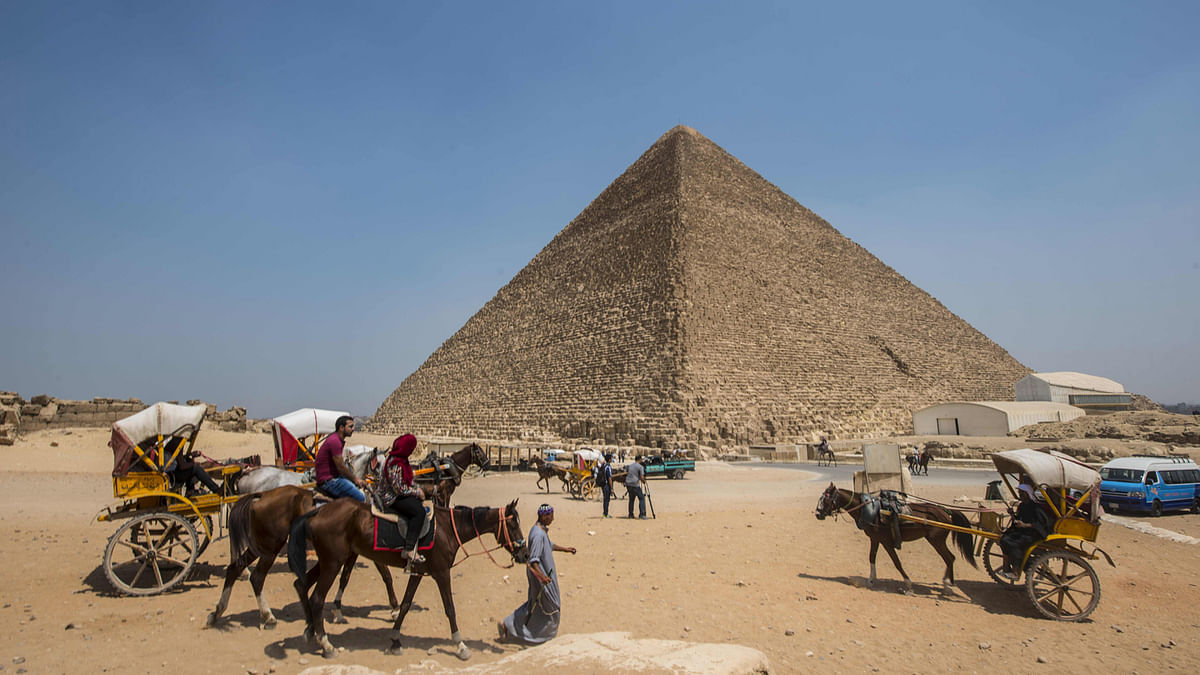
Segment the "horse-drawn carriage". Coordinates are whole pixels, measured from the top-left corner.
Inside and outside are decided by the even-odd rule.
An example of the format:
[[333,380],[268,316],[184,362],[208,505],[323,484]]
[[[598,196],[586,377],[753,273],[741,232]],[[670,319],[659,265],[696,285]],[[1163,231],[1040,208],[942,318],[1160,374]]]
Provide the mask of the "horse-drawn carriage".
[[199,556],[215,537],[222,520],[219,516],[224,505],[237,500],[232,480],[247,466],[259,463],[256,457],[225,464],[210,462],[198,465],[219,484],[220,493],[191,495],[178,470],[184,462],[189,463],[206,410],[205,405],[181,406],[161,402],[113,424],[110,445],[114,454],[113,485],[114,497],[121,501],[102,510],[96,518],[100,521],[125,521],[108,540],[103,559],[104,574],[117,591],[132,595],[153,595],[175,587],[187,577]]
[[336,420],[343,416],[349,416],[348,412],[326,410],[311,408],[304,408],[277,417],[271,420],[276,465],[302,471],[313,466],[318,448],[323,440],[335,431]]
[[[1090,561],[1103,557],[1110,565],[1114,564],[1108,554],[1095,545],[1101,516],[1098,471],[1059,452],[1024,449],[993,453],[992,460],[1014,501],[1017,497],[1016,483],[1024,481],[1032,485],[1040,497],[1038,504],[1047,514],[1051,523],[1048,537],[1029,546],[1014,567],[1024,574],[1023,583],[999,573],[1004,559],[998,543],[1011,516],[985,509],[975,510],[979,515],[976,525],[971,523],[960,509],[902,494],[908,505],[896,503],[890,509],[898,524],[866,524],[858,514],[859,526],[872,539],[871,564],[874,581],[874,554],[877,546],[883,545],[905,579],[909,581],[895,552],[897,537],[906,541],[926,536],[947,562],[946,585],[953,585],[953,557],[945,546],[945,535],[939,539],[930,533],[940,530],[954,533],[960,551],[974,564],[972,538],[984,540],[983,555],[985,570],[997,582],[1012,589],[1023,585],[1031,601],[1041,615],[1061,621],[1082,621],[1094,611],[1101,597],[1100,581]],[[873,497],[829,486],[817,506],[818,519],[839,511],[856,512],[871,504]]]

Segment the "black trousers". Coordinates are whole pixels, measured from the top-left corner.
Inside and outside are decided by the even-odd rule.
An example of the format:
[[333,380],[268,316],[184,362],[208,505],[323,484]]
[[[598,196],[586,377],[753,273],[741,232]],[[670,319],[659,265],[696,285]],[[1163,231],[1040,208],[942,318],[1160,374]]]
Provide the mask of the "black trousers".
[[421,499],[414,495],[399,496],[392,504],[392,510],[405,520],[406,526],[406,535],[405,550],[412,550],[417,544],[425,513]]
[[1026,549],[1041,539],[1032,528],[1012,528],[1002,534],[999,540],[999,545],[1014,569],[1019,568]]
[[209,474],[196,464],[192,464],[190,470],[186,469],[176,469],[173,473],[177,483],[188,488],[192,488],[193,482],[197,480],[215,494],[221,494],[221,488]]

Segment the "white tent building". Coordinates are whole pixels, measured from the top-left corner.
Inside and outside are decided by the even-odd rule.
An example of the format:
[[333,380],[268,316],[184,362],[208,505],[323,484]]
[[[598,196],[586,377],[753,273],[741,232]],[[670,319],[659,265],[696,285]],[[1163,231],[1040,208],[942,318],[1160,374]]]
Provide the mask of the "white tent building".
[[1024,426],[1046,421],[1069,421],[1085,414],[1085,410],[1063,403],[1036,401],[982,401],[978,402],[949,402],[928,407],[913,413],[914,434],[923,435],[1003,436]]
[[1051,372],[1049,373],[1034,373],[1026,376],[1015,384],[1016,401],[1046,401],[1073,405],[1092,412],[1107,412],[1131,408],[1132,396],[1125,392],[1123,385],[1107,378],[1073,372]]

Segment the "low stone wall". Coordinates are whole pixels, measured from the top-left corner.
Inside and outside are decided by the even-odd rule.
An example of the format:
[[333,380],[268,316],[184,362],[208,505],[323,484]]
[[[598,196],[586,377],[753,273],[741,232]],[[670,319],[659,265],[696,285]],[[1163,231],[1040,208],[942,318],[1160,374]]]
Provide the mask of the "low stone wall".
[[[114,422],[136,413],[149,406],[138,398],[122,399],[96,397],[89,401],[65,400],[43,394],[33,397],[27,401],[15,392],[0,392],[0,444],[11,444],[18,434],[54,428],[83,427],[108,427]],[[246,408],[235,406],[226,411],[218,411],[215,405],[196,400],[188,400],[187,405],[206,405],[207,411],[204,426],[229,431],[247,431]]]

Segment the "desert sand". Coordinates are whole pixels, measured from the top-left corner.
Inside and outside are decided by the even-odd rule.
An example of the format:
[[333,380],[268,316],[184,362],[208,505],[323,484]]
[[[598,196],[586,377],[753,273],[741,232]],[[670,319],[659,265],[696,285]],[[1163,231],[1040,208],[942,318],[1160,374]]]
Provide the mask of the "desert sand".
[[[1089,621],[1062,624],[1039,617],[1024,593],[1001,588],[962,559],[955,566],[962,596],[942,591],[940,558],[925,542],[910,542],[899,554],[917,587],[914,596],[902,595],[900,577],[881,552],[877,586],[867,589],[867,541],[847,519],[817,521],[811,512],[826,481],[813,472],[704,462],[683,481],[651,480],[656,520],[600,519],[600,503],[575,501],[559,490],[538,493],[532,474],[491,474],[463,483],[454,498],[461,505],[499,505],[518,497],[524,529],[533,525],[536,505],[549,501],[558,511],[551,539],[580,553],[557,555],[564,600],[561,635],[625,631],[635,638],[743,645],[765,653],[774,672],[1065,672],[1086,667],[1111,672],[1193,671],[1200,656],[1200,549],[1105,522],[1098,543],[1114,557],[1116,568],[1097,561],[1104,596]],[[218,598],[228,551],[227,539],[216,542],[205,552],[192,578],[176,592],[141,598],[113,595],[100,567],[105,543],[117,526],[94,521],[95,512],[113,501],[104,429],[38,431],[0,450],[0,516],[6,535],[0,542],[0,628],[5,636],[0,662],[8,673],[23,668],[29,673],[294,672],[326,664],[359,665],[385,672],[428,667],[430,660],[448,669],[497,661],[521,648],[494,642],[493,626],[525,599],[524,570],[498,568],[482,555],[479,540],[467,545],[474,556],[455,568],[454,587],[458,620],[474,657],[465,665],[456,658],[435,584],[425,581],[403,628],[406,652],[386,656],[390,625],[384,589],[372,567],[357,569],[345,597],[349,625],[329,625],[331,641],[344,650],[330,663],[302,638],[302,612],[282,563],[266,581],[266,595],[281,623],[274,631],[261,630],[248,581],[237,583],[226,620],[217,630],[203,627]],[[271,453],[270,436],[209,431],[201,436],[201,450],[216,458]],[[929,498],[980,497],[986,476],[959,486],[916,479],[916,492]],[[1200,537],[1200,515],[1172,514],[1152,521],[1155,526]],[[352,441],[381,445],[389,440],[358,433]],[[615,502],[611,513],[622,517],[626,505]],[[601,651],[594,672],[606,669]]]

